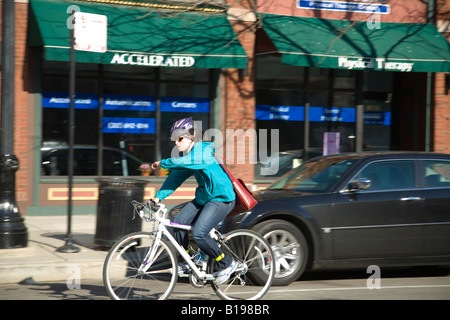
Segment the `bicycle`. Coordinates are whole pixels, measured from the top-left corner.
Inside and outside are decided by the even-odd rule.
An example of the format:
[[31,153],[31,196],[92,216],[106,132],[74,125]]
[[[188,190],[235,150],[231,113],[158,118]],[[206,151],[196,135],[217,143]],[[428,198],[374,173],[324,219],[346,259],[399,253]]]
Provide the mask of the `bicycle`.
[[214,283],[215,259],[195,259],[203,254],[200,249],[195,253],[188,252],[177,242],[169,231],[169,227],[191,230],[191,226],[174,223],[167,218],[168,211],[164,204],[158,204],[158,206],[146,205],[133,200],[134,213],[133,218],[137,215],[146,222],[153,222],[153,228],[151,232],[136,232],[125,236],[118,240],[111,248],[105,260],[103,271],[103,281],[109,297],[116,300],[131,300],[136,299],[163,300],[169,298],[177,282],[179,271],[177,253],[190,266],[186,275],[183,269],[181,275],[189,277],[189,282],[196,288],[200,288],[210,284],[216,295],[225,300],[243,299],[248,300],[257,300],[262,298],[270,288],[275,272],[274,255],[270,246],[263,237],[253,231],[241,229],[222,235],[217,229],[213,229],[210,234],[226,255],[230,255],[238,264],[237,268],[225,283],[218,285]]

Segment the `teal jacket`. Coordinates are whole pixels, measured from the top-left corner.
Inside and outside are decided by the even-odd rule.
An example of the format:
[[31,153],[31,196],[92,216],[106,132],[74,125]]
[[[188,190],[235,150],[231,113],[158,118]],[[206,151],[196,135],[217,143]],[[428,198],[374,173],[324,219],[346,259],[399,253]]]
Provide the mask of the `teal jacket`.
[[166,179],[161,188],[155,195],[161,200],[169,196],[188,178],[193,174],[198,184],[198,186],[195,192],[195,200],[199,205],[203,205],[209,201],[232,202],[235,198],[235,193],[231,181],[226,173],[213,155],[214,149],[214,144],[210,142],[196,142],[188,155],[177,158],[171,158],[165,159],[160,162],[160,166],[171,171],[169,175]]

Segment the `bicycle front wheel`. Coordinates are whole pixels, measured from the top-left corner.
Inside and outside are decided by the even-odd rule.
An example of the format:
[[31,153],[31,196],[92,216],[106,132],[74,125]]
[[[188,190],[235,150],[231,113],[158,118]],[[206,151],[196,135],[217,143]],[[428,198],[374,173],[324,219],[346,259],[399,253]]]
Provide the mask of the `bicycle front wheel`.
[[[213,289],[220,298],[226,300],[242,299],[247,300],[256,300],[260,299],[266,294],[270,287],[275,273],[275,263],[272,249],[265,239],[255,232],[248,230],[236,230],[226,235],[224,240],[219,243],[223,252],[231,257],[239,264],[234,273],[232,273],[228,281],[220,285],[212,284]],[[213,259],[209,266],[211,272],[214,272],[215,262]]]
[[[118,300],[160,300],[167,299],[176,284],[178,275],[177,270],[177,260],[175,255],[165,240],[161,239],[156,243],[156,235],[151,233],[138,232],[126,236],[116,242],[111,248],[105,260],[103,268],[103,281],[107,292],[111,299]],[[153,258],[149,261],[145,261],[150,251],[153,251]],[[141,269],[147,262],[149,266],[145,271]]]

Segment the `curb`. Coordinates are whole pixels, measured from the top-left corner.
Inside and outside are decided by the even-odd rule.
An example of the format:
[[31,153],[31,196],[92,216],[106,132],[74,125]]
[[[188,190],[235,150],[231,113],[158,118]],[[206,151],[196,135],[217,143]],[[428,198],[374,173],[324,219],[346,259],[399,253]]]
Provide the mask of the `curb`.
[[102,275],[103,261],[95,261],[87,263],[83,261],[74,261],[69,263],[65,262],[37,263],[30,265],[18,265],[0,266],[0,284],[19,283],[31,277],[34,281],[41,282],[53,282],[62,281],[73,282],[77,280],[102,280]]

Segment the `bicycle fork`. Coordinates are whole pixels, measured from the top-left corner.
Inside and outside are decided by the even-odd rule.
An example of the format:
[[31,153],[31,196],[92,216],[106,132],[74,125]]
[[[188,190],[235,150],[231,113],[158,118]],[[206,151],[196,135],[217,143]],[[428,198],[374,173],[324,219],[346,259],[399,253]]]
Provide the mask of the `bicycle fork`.
[[157,251],[159,247],[160,241],[162,234],[162,230],[158,230],[157,234],[156,235],[155,240],[153,244],[146,255],[143,261],[138,270],[138,274],[143,274],[147,272],[147,271],[155,260],[156,260],[161,253],[163,248],[157,252]]

